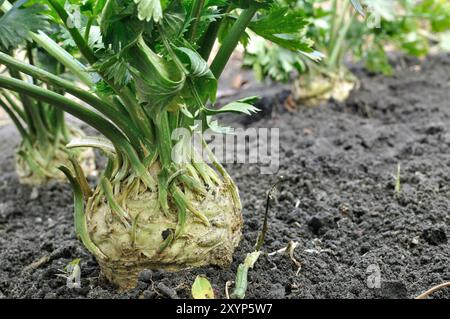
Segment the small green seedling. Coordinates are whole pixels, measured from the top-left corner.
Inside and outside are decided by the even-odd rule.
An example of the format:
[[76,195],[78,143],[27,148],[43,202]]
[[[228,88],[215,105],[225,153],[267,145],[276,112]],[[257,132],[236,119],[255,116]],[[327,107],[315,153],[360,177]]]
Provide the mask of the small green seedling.
[[75,259],[69,263],[63,270],[61,270],[62,274],[59,274],[56,276],[61,277],[66,279],[66,284],[67,288],[72,289],[80,289],[81,287],[81,276],[80,259]]
[[[265,240],[266,235],[268,230],[268,217],[270,206],[270,201],[272,198],[277,186],[283,179],[282,176],[279,181],[273,185],[270,191],[268,192],[266,200],[266,207],[263,225],[262,229],[258,236],[254,252],[248,253],[243,263],[238,266],[238,270],[236,276],[235,287],[232,293],[228,298],[235,299],[244,299],[247,290],[248,282],[248,271],[253,268],[256,262],[259,258],[261,254],[261,248]],[[226,290],[227,298],[228,296],[228,289],[229,283],[227,283]]]
[[254,251],[254,252],[247,254],[246,258],[243,264],[239,265],[236,277],[235,286],[234,290],[230,296],[231,299],[244,299],[247,290],[248,282],[248,271],[253,268],[256,262],[261,254],[261,251]]
[[395,193],[398,194],[401,192],[401,165],[402,164],[398,163],[397,168],[397,170],[395,178]]

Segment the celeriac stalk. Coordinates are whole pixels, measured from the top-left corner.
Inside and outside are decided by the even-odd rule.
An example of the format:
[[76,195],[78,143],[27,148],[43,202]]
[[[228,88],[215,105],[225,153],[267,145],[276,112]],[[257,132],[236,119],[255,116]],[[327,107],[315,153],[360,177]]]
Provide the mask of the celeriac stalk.
[[213,74],[218,78],[219,78],[223,71],[228,61],[240,40],[247,27],[251,20],[257,12],[257,7],[253,5],[246,9],[242,12],[224,40],[221,46],[210,67]]
[[[128,107],[127,110],[135,123],[150,142],[153,137],[152,131],[146,116],[141,107],[136,101],[131,92],[127,87],[120,89],[111,81],[104,77],[103,78],[116,93]],[[82,54],[90,64],[96,64],[97,59],[92,49],[88,45],[87,41],[83,38],[77,29],[68,25],[68,15],[58,1],[54,0],[48,0],[48,1],[54,9],[65,25],[79,49]]]

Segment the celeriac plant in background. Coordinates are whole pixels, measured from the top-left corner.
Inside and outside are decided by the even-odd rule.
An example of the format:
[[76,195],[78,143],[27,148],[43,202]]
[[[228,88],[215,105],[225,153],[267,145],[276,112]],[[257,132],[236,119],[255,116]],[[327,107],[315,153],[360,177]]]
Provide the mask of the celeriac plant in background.
[[306,35],[315,42],[315,49],[325,55],[319,63],[301,55],[292,53],[274,43],[253,35],[246,49],[244,64],[252,67],[260,80],[269,77],[277,81],[290,81],[294,73],[298,74],[293,89],[293,97],[306,104],[316,104],[322,100],[332,97],[337,100],[344,100],[353,88],[358,85],[358,79],[347,69],[344,59],[352,57],[356,61],[362,61],[369,71],[391,75],[393,71],[386,48],[394,48],[398,51],[417,57],[424,56],[429,53],[432,46],[444,49],[449,46],[449,31],[450,2],[443,0],[428,0],[424,1],[414,0],[320,0],[316,1],[300,0],[277,0],[281,6],[288,8],[291,14],[297,13],[308,23]]
[[365,1],[368,5],[367,10],[368,21],[361,26],[354,25],[349,36],[354,39],[363,39],[363,41],[355,41],[352,52],[356,59],[362,60],[369,71],[389,75],[393,75],[393,68],[389,61],[387,48],[394,49],[407,55],[415,57],[423,57],[430,53],[446,51],[450,52],[450,2],[443,0],[411,0],[383,1],[378,0],[372,3]]
[[[242,218],[238,189],[229,175],[212,153],[208,153],[212,166],[206,163],[189,140],[175,146],[171,138],[172,133],[179,128],[194,131],[210,129],[218,131],[223,130],[212,117],[217,113],[234,112],[252,113],[257,110],[246,100],[236,101],[220,108],[214,107],[219,77],[238,43],[245,40],[246,30],[251,30],[290,49],[301,47],[309,51],[309,43],[305,43],[299,34],[305,23],[300,19],[290,20],[276,2],[257,0],[221,1],[215,0],[139,0],[73,1],[48,0],[55,21],[65,26],[71,37],[66,40],[73,43],[82,55],[83,66],[80,75],[87,70],[96,81],[87,91],[57,75],[18,60],[6,54],[0,54],[0,63],[12,70],[24,73],[61,91],[50,90],[15,78],[0,76],[0,87],[55,106],[72,114],[98,130],[104,137],[77,139],[68,144],[68,148],[87,147],[98,147],[107,155],[108,163],[96,188],[90,189],[78,164],[73,160],[73,167],[61,167],[74,187],[76,232],[89,251],[97,258],[104,275],[123,289],[135,286],[138,273],[145,268],[158,268],[172,270],[212,264],[226,267],[230,264],[234,250],[241,238]],[[213,57],[212,48],[218,37],[221,45]],[[98,31],[95,41],[87,39],[92,30]],[[184,155],[184,161],[174,160],[173,154]],[[60,92],[72,95],[79,100],[63,96]],[[65,66],[69,62],[68,58],[60,60]]]
[[[95,169],[93,153],[89,148],[82,151],[70,151],[64,146],[74,137],[80,137],[84,134],[74,127],[66,124],[64,117],[64,112],[48,103],[33,100],[25,94],[8,91],[0,89],[0,106],[7,113],[19,132],[22,140],[17,150],[16,163],[16,170],[22,183],[37,185],[52,179],[65,179],[64,175],[58,168],[59,164],[68,162],[71,156],[77,157],[87,174]],[[14,57],[22,58],[32,65],[37,65],[57,75],[65,76],[65,67],[43,49],[37,49],[29,40],[32,32],[43,31],[50,31],[49,19],[41,13],[47,9],[43,4],[27,4],[27,1],[17,1],[12,7],[0,0],[0,51],[5,52]],[[8,69],[9,75],[13,78],[21,80],[25,76],[15,69]],[[32,79],[35,85],[43,86],[44,84],[36,79]],[[58,89],[49,85],[48,89],[57,91]],[[46,34],[41,34],[41,39],[47,38]],[[51,41],[46,44],[51,47]]]

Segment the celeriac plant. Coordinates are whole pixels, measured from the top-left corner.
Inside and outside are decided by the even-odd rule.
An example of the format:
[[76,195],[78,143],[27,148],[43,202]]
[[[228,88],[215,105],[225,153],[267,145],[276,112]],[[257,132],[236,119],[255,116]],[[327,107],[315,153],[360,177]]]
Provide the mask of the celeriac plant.
[[[249,29],[269,39],[278,41],[288,48],[303,46],[300,37],[291,37],[296,26],[300,30],[304,23],[299,19],[289,21],[275,2],[259,0],[220,1],[216,0],[139,0],[73,1],[48,0],[53,15],[67,30],[73,43],[81,53],[83,65],[76,74],[85,75],[87,71],[95,83],[85,90],[57,75],[17,60],[6,54],[0,54],[0,63],[12,70],[19,71],[77,98],[73,99],[51,90],[13,78],[0,76],[0,87],[52,105],[70,113],[95,128],[104,136],[72,140],[67,147],[99,147],[108,157],[108,163],[96,188],[90,189],[78,164],[73,160],[73,167],[61,167],[74,187],[76,232],[88,250],[96,257],[104,275],[123,289],[135,286],[138,273],[145,268],[160,268],[174,271],[185,268],[212,264],[222,266],[230,265],[233,252],[241,239],[242,217],[238,189],[229,175],[213,154],[206,148],[212,167],[207,163],[189,140],[174,145],[171,133],[180,128],[195,132],[208,129],[223,130],[212,117],[217,113],[234,112],[252,113],[256,111],[247,98],[218,108],[214,106],[219,78],[235,48]],[[220,46],[216,54],[212,54],[213,46],[220,34]],[[89,42],[87,36],[93,29],[99,35]],[[72,57],[59,61],[68,66]],[[286,35],[282,29],[289,25],[290,34]]]
[[[277,81],[291,81],[293,72],[299,74],[293,86],[293,96],[302,102],[315,104],[319,99],[332,96],[338,99],[347,94],[353,87],[356,81],[344,65],[343,60],[345,53],[349,50],[348,35],[351,26],[356,20],[356,12],[351,6],[359,3],[349,0],[320,0],[316,1],[300,0],[275,0],[292,15],[298,15],[305,23],[304,34],[314,42],[314,54],[297,54],[287,51],[276,44],[256,36],[252,37],[247,48],[244,64],[252,67],[256,72],[257,78],[261,79],[269,77]],[[271,55],[272,59],[267,59],[267,55]]]
[[244,63],[253,68],[259,80],[268,77],[278,81],[290,81],[294,72],[298,74],[293,89],[293,96],[302,102],[314,104],[321,100],[332,97],[338,100],[344,100],[352,89],[358,84],[358,80],[348,69],[345,64],[345,59],[351,57],[356,61],[362,61],[369,71],[392,75],[392,68],[388,59],[386,46],[413,56],[425,56],[429,51],[431,42],[439,43],[440,47],[445,48],[445,31],[449,30],[450,4],[445,0],[399,0],[395,1],[387,0],[276,0],[292,14],[298,13],[307,22],[306,35],[315,42],[314,48],[324,55],[320,62],[292,52],[287,51],[276,44],[256,36],[251,38],[247,47]]
[[[22,140],[17,150],[16,163],[16,170],[22,183],[37,185],[52,179],[65,179],[64,175],[58,168],[59,163],[68,163],[70,156],[77,157],[86,172],[90,172],[95,168],[92,151],[88,149],[81,151],[70,151],[64,146],[74,137],[80,137],[84,134],[77,129],[66,124],[63,111],[47,103],[34,100],[24,94],[10,92],[0,89],[0,106],[9,116],[19,132]],[[23,57],[32,65],[38,65],[45,68],[54,74],[61,75],[65,73],[63,65],[43,50],[37,50],[29,40],[28,32],[50,29],[49,19],[41,13],[47,9],[43,4],[33,4],[23,7],[26,1],[17,1],[13,7],[7,6],[0,0],[1,9],[0,18],[0,51],[5,52],[12,56]],[[16,69],[9,69],[9,75],[14,78],[20,80],[25,77]],[[43,86],[41,81],[33,79],[35,85]],[[48,89],[59,90],[48,85]]]
[[380,0],[373,3],[379,4],[368,8],[368,17],[372,20],[358,28],[354,26],[350,32],[351,39],[367,39],[371,41],[356,41],[352,50],[355,57],[362,60],[369,71],[389,75],[393,75],[393,68],[388,59],[386,47],[391,47],[410,56],[423,57],[434,51],[450,51],[449,41],[450,19],[450,2],[443,0],[398,0],[393,2]]

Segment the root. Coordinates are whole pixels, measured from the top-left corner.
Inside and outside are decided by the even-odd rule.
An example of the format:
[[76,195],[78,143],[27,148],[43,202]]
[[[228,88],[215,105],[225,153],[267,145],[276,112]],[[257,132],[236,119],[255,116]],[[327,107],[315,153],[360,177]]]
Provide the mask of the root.
[[[228,267],[232,261],[233,253],[241,238],[242,220],[241,207],[236,186],[218,163],[215,170],[199,160],[186,166],[171,164],[162,165],[159,159],[143,165],[145,172],[136,172],[126,157],[119,153],[109,159],[105,170],[94,192],[85,192],[85,211],[80,213],[81,219],[80,227],[86,227],[86,242],[91,242],[94,249],[90,250],[98,260],[102,272],[108,280],[115,284],[122,290],[135,288],[139,272],[145,269],[161,269],[173,272],[188,268],[209,265]],[[158,180],[154,188],[147,186],[141,173],[146,173],[150,178]],[[76,180],[78,189],[81,194],[81,184]]]
[[46,255],[26,266],[23,270],[23,272],[29,272],[34,271],[34,270],[39,268],[50,261],[51,260],[51,256],[50,255]]
[[179,174],[169,187],[171,195],[167,197],[167,212],[162,209],[159,199],[160,192],[153,192],[145,187],[139,190],[135,197],[130,197],[127,189],[133,185],[128,183],[126,178],[116,185],[108,185],[105,175],[93,195],[87,201],[85,216],[91,240],[108,258],[101,260],[96,256],[103,274],[123,290],[131,289],[136,285],[139,272],[145,269],[162,269],[172,271],[213,264],[222,267],[230,266],[232,255],[241,238],[242,217],[240,208],[235,203],[231,192],[224,181],[221,186],[216,186],[213,192],[201,195],[182,184]]
[[430,295],[435,292],[444,288],[450,287],[450,282],[446,282],[435,286],[431,288],[425,292],[416,297],[415,299],[425,299]]
[[294,264],[297,268],[296,275],[297,277],[302,268],[302,264],[295,258],[294,253],[295,249],[298,245],[299,244],[298,242],[290,241],[287,246],[276,251],[268,254],[269,256],[273,256],[277,254],[283,253],[289,256],[290,259]]

